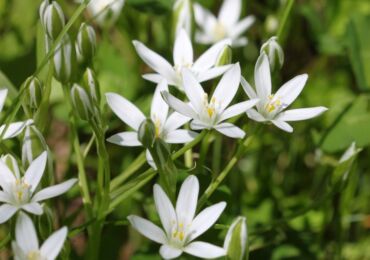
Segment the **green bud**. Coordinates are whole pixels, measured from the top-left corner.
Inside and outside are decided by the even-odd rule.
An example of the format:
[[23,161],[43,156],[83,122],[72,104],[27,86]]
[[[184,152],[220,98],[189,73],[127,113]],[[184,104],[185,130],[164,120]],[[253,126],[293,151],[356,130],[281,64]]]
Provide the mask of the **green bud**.
[[41,4],[40,11],[40,15],[42,15],[41,20],[42,23],[45,31],[47,33],[48,37],[54,40],[56,39],[62,30],[65,25],[65,19],[62,8],[60,6],[57,2],[53,1],[52,3],[47,6],[45,2]]
[[17,161],[12,155],[8,154],[1,156],[1,159],[14,174],[19,180],[20,178],[20,173]]
[[43,152],[48,149],[48,147],[44,138],[42,134],[37,128],[35,125],[27,125],[24,131],[24,136],[22,146],[22,163],[25,168],[29,168],[28,167],[33,160],[39,156]]
[[96,76],[95,72],[92,69],[88,68],[87,68],[83,76],[83,79],[82,86],[90,96],[94,102],[96,102],[98,105],[100,101],[100,92],[99,83]]
[[94,114],[94,109],[91,100],[89,96],[86,92],[84,88],[83,88],[77,84],[74,84],[71,90],[71,96],[74,109],[76,110],[81,119],[85,120],[89,120]]
[[227,259],[232,260],[241,260],[246,259],[248,258],[247,239],[247,233],[246,218],[244,217],[237,217],[233,222],[228,231],[225,239],[224,246],[225,251],[226,249],[227,255]]
[[65,37],[57,47],[53,58],[54,66],[54,77],[59,81],[64,84],[71,82],[73,78],[76,65],[75,54],[71,41],[68,35],[65,36]]
[[152,147],[154,143],[156,134],[155,126],[151,119],[147,119],[143,121],[139,127],[138,132],[138,138],[141,143],[145,148]]
[[268,57],[271,68],[273,70],[276,64],[276,59],[279,64],[280,67],[282,67],[284,62],[284,53],[281,47],[277,41],[277,37],[275,36],[273,36],[266,42],[262,45],[260,52],[262,54],[264,51]]
[[95,54],[96,48],[96,37],[94,29],[90,26],[84,23],[81,24],[77,37],[76,48],[76,50],[77,58],[80,63],[84,63],[89,64],[92,60]]
[[46,9],[50,4],[50,0],[44,0],[41,4],[39,10],[39,14],[41,22],[43,22],[44,16]]
[[191,36],[192,15],[192,5],[191,0],[177,0],[174,5],[173,10],[173,24],[175,33],[174,35],[178,34],[183,27],[189,36],[190,34]]
[[41,102],[42,98],[43,85],[42,84],[37,77],[31,76],[26,80],[25,84],[25,104],[30,108],[35,111],[39,106]]
[[232,50],[230,46],[229,45],[225,45],[225,46],[220,52],[217,58],[215,65],[217,66],[221,66],[231,64],[232,60]]

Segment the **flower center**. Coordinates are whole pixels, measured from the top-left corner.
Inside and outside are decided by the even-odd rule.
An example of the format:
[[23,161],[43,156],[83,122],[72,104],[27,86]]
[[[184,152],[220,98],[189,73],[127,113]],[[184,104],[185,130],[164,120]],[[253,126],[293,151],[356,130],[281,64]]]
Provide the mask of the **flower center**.
[[162,127],[160,119],[155,115],[153,117],[153,121],[155,128],[155,136],[156,138],[160,138],[161,134],[162,130],[161,132],[161,125]]
[[275,95],[269,95],[268,98],[268,100],[264,107],[267,116],[272,117],[276,115],[278,113],[285,107],[284,103],[281,101],[280,97],[276,97]]
[[225,38],[227,31],[226,33],[226,29],[224,25],[220,22],[218,22],[215,26],[213,30],[213,33],[216,40],[220,40]]
[[28,184],[22,179],[17,179],[13,187],[13,195],[16,202],[20,205],[27,203],[30,199],[31,193],[31,186]]
[[210,101],[208,101],[208,94],[205,93],[203,101],[204,113],[203,119],[209,122],[209,123],[213,123],[215,120],[217,116],[219,108],[221,103],[217,101],[215,97],[212,97]]
[[43,260],[43,259],[39,251],[32,251],[28,253],[27,256],[27,260]]
[[193,65],[192,63],[189,63],[185,61],[182,61],[181,63],[174,66],[174,69],[177,75],[181,77],[182,75],[182,71],[184,68],[191,69]]
[[171,240],[173,246],[178,247],[182,247],[186,242],[187,233],[186,228],[188,228],[190,225],[185,226],[184,223],[180,222],[177,226],[176,223],[174,223],[172,235]]

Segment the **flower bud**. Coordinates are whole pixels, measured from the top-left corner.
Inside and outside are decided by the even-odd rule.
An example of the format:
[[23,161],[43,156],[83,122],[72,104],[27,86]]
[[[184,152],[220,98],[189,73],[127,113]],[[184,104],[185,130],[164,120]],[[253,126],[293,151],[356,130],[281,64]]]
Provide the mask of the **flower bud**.
[[89,96],[86,92],[84,88],[83,88],[77,84],[74,84],[71,90],[71,96],[74,109],[76,110],[81,119],[85,120],[89,120],[94,114],[94,109],[91,101]]
[[35,125],[28,125],[25,129],[24,134],[25,132],[22,145],[22,163],[25,168],[29,168],[28,167],[33,160],[39,156],[43,152],[48,149],[46,142],[42,134],[37,128]]
[[41,22],[43,22],[43,19],[46,9],[50,4],[50,0],[44,0],[41,4],[39,10],[39,14]]
[[20,173],[17,161],[12,155],[8,154],[1,156],[1,159],[14,174],[19,180],[20,178]]
[[247,249],[247,233],[246,218],[244,217],[237,217],[233,222],[228,231],[225,239],[224,246],[225,251],[226,249],[227,255],[227,259],[234,260],[238,260],[247,259],[244,254],[248,254]]
[[72,48],[72,44],[70,39],[68,35],[65,36],[65,37],[57,47],[54,56],[53,60],[54,64],[54,77],[59,81],[64,84],[65,84],[71,81],[73,77],[73,73],[75,70],[76,62],[75,57],[74,48]]
[[100,94],[99,83],[96,76],[95,72],[92,69],[88,68],[87,68],[83,76],[83,79],[82,86],[90,96],[92,100],[98,104],[99,104],[100,100]]
[[230,46],[229,45],[225,45],[225,46],[220,52],[218,56],[216,61],[215,66],[221,66],[231,64],[232,60],[232,50]]
[[192,5],[191,0],[177,0],[174,5],[173,10],[173,22],[175,33],[176,36],[179,33],[182,28],[184,28],[188,35],[191,35],[191,29],[192,19],[191,21],[192,15]]
[[138,138],[141,143],[145,148],[152,147],[154,143],[156,134],[155,136],[156,129],[155,131],[155,126],[151,119],[145,119],[140,125],[138,131]]
[[76,50],[77,58],[79,62],[89,64],[93,58],[95,54],[96,46],[96,37],[94,29],[90,26],[84,23],[81,24],[77,37],[76,48]]
[[35,111],[39,106],[41,102],[42,98],[42,91],[43,87],[42,84],[37,77],[31,76],[26,80],[25,85],[25,104],[30,108]]
[[282,67],[282,66],[284,62],[284,53],[281,47],[277,41],[277,37],[275,36],[273,36],[266,42],[262,45],[260,52],[261,54],[264,52],[265,52],[269,59],[270,65],[272,69],[274,69],[276,61],[277,58],[280,67]]
[[41,20],[42,23],[45,31],[47,33],[48,37],[54,40],[56,39],[62,30],[65,25],[65,19],[62,8],[60,6],[57,2],[53,1],[52,3],[46,6],[45,2],[41,4],[40,11],[40,15],[42,15]]
[[88,8],[93,17],[100,26],[103,26],[108,25],[112,23],[117,19],[120,14],[125,2],[125,0],[93,0],[95,1],[90,1]]

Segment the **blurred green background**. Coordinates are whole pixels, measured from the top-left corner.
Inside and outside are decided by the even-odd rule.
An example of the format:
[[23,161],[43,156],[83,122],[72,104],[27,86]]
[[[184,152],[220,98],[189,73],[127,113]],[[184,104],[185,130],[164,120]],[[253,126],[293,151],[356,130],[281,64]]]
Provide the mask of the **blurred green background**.
[[[273,86],[275,90],[283,83],[300,73],[309,73],[309,81],[293,107],[325,106],[330,109],[323,116],[306,122],[295,122],[293,135],[283,132],[271,126],[265,127],[244,158],[233,171],[220,190],[211,197],[212,202],[226,200],[229,205],[218,223],[229,224],[236,215],[246,215],[248,222],[250,253],[250,259],[370,259],[370,155],[368,147],[370,143],[370,0],[296,0],[281,41],[285,54],[285,65],[274,76]],[[98,41],[98,51],[95,64],[102,92],[112,91],[123,95],[148,113],[154,85],[141,79],[141,74],[150,70],[135,53],[131,41],[137,39],[168,59],[172,59],[171,15],[173,2],[169,0],[128,0],[115,26],[103,29],[96,26]],[[41,1],[31,0],[0,0],[0,87],[11,84],[18,88],[23,81],[34,72],[40,59],[40,47],[43,40],[38,19],[38,8]],[[159,259],[157,252],[158,246],[139,235],[120,220],[133,212],[154,219],[158,219],[154,209],[150,184],[119,207],[110,217],[104,233],[102,250],[104,254],[101,259],[129,259],[129,255],[136,249],[135,256],[130,259]],[[246,47],[233,50],[233,61],[241,63],[244,76],[252,82],[254,65],[262,43],[275,34],[287,1],[269,0],[245,0],[243,4],[243,16],[251,14],[256,16],[256,22],[247,33],[250,42]],[[55,80],[53,87],[51,108],[49,112],[50,124],[45,135],[52,150],[59,162],[56,173],[73,175],[75,171],[74,161],[68,162],[69,151],[66,124],[67,116],[61,88]],[[336,192],[331,192],[333,188],[330,184],[338,158],[352,142],[363,148],[356,161],[345,184]],[[140,153],[141,149],[124,148],[108,144],[113,168],[113,174],[118,174]],[[190,172],[199,174],[203,188],[208,185],[212,171],[221,168],[227,163],[230,153],[225,152],[215,164],[211,145],[205,165],[212,169],[196,169]],[[226,231],[222,224],[204,234],[203,240],[221,244]],[[76,260],[86,244],[84,236],[79,235],[72,239],[72,254]],[[106,114],[110,122],[108,135],[124,128],[122,123],[107,110]],[[78,6],[74,1],[59,1],[68,18]],[[198,2],[216,12],[222,1],[203,0]],[[76,212],[74,208],[80,203],[77,197],[71,205],[66,203],[69,198],[64,198],[62,210]],[[223,151],[232,151],[235,141],[224,138],[222,142]],[[88,142],[90,133],[85,124],[80,125],[82,141]],[[94,176],[95,158],[93,153],[87,160],[90,174]],[[248,130],[255,128],[255,124],[242,117],[240,123],[248,123]],[[204,51],[206,46],[195,45],[197,56]],[[84,14],[79,21],[90,20],[89,14]],[[72,27],[72,34],[77,32],[79,22]],[[0,254],[0,259],[8,257],[5,249]],[[240,89],[238,99],[246,99],[245,95]],[[0,228],[0,238],[7,230]],[[186,255],[182,259],[192,259]],[[77,220],[73,224],[82,223]]]

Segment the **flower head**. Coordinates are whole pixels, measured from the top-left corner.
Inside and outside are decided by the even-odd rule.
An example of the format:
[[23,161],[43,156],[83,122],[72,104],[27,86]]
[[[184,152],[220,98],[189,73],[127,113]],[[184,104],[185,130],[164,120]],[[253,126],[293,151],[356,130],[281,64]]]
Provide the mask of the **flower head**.
[[67,191],[76,183],[77,179],[72,179],[57,185],[51,186],[36,192],[44,172],[47,160],[47,152],[43,152],[40,156],[35,159],[30,165],[23,176],[20,175],[18,167],[17,165],[15,170],[10,170],[3,160],[0,160],[0,186],[2,190],[0,190],[0,202],[3,203],[0,207],[0,223],[4,223],[14,215],[19,210],[23,210],[33,214],[40,215],[43,213],[42,206],[38,203],[41,201],[61,195]]
[[[166,81],[162,81],[157,87],[154,94],[151,106],[150,118],[154,122],[155,128],[155,133],[156,137],[161,139],[167,143],[186,143],[191,141],[196,135],[196,133],[188,130],[178,129],[191,119],[176,112],[169,114],[169,108],[166,102],[165,103],[161,96],[161,91],[168,91],[168,87]],[[135,131],[127,131],[116,134],[107,139],[109,142],[124,146],[142,146],[138,138],[138,132],[140,124],[147,119],[142,112],[132,103],[120,95],[113,93],[107,93],[106,96],[108,104],[114,113],[124,122]],[[148,151],[147,156],[148,162],[152,162],[152,159]]]
[[240,68],[239,64],[235,64],[224,74],[211,97],[205,92],[202,87],[189,70],[184,70],[183,82],[184,90],[190,103],[186,103],[178,99],[167,92],[163,92],[163,95],[166,101],[173,109],[182,114],[193,119],[191,123],[192,130],[209,129],[214,129],[227,136],[234,138],[244,138],[245,132],[233,124],[222,122],[228,119],[244,112],[245,112],[252,107],[259,101],[255,99],[239,103],[228,107],[237,92],[240,81]]
[[196,32],[196,41],[203,44],[209,44],[217,42],[223,39],[228,38],[232,40],[232,45],[235,47],[241,46],[245,46],[248,41],[246,37],[240,37],[253,23],[255,19],[254,16],[248,16],[243,19],[239,21],[241,10],[242,0],[224,0],[218,15],[218,17],[216,17],[209,11],[204,8],[198,4],[194,4],[194,9],[195,21],[202,30]]
[[293,128],[286,121],[296,121],[309,119],[318,116],[328,109],[325,107],[318,107],[295,109],[285,111],[286,108],[296,99],[303,89],[308,77],[307,74],[297,76],[286,83],[274,94],[272,94],[271,87],[271,79],[269,61],[266,54],[262,53],[257,61],[255,69],[255,91],[243,77],[241,81],[243,87],[245,91],[250,98],[259,98],[260,102],[256,106],[258,110],[252,109],[248,110],[247,113],[248,117],[259,122],[270,122],[281,129],[288,132],[292,132]]
[[67,236],[67,229],[68,228],[64,227],[53,233],[40,247],[36,231],[31,219],[25,213],[20,213],[18,217],[16,222],[15,235],[16,240],[12,242],[12,246],[15,257],[16,260],[53,260],[57,257],[63,246],[65,240]]
[[221,41],[211,47],[195,61],[193,57],[193,49],[191,41],[188,35],[184,29],[181,29],[179,33],[177,34],[174,46],[173,57],[174,65],[172,65],[162,57],[148,48],[142,43],[138,41],[132,41],[138,54],[146,64],[154,70],[158,74],[145,74],[143,77],[148,80],[154,82],[159,83],[162,79],[166,79],[169,85],[175,86],[182,90],[182,73],[185,68],[192,71],[199,82],[203,82],[216,77],[224,73],[229,67],[228,65],[216,67],[215,66],[218,56],[223,49],[225,45],[230,45],[230,40]]
[[199,184],[198,179],[194,176],[189,176],[181,186],[175,209],[166,194],[160,186],[156,184],[153,189],[156,208],[158,212],[164,231],[151,222],[138,216],[130,215],[128,219],[134,228],[143,235],[156,242],[162,244],[160,251],[161,256],[166,259],[170,259],[178,257],[184,252],[202,258],[214,258],[224,256],[226,251],[222,248],[205,242],[191,242],[201,235],[211,227],[217,220],[227,205],[225,202],[220,202],[205,209],[195,216],[199,189]]

